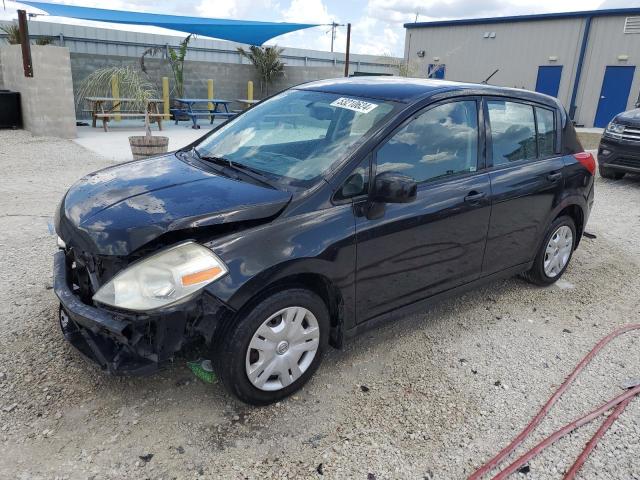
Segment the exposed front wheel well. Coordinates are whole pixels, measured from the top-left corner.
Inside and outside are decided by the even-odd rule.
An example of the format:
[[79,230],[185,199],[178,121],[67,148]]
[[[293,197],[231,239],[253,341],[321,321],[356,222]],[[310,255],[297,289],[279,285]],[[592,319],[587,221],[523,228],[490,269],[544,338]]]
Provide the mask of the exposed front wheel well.
[[574,204],[566,207],[561,211],[557,214],[553,221],[560,217],[564,216],[568,216],[572,218],[575,224],[576,230],[576,235],[575,248],[577,248],[580,241],[582,237],[584,226],[584,214],[582,208],[578,205]]
[[319,296],[324,302],[329,312],[331,330],[329,343],[338,349],[341,345],[341,338],[340,329],[343,317],[343,298],[338,289],[333,285],[331,281],[322,275],[310,273],[302,273],[293,275],[277,280],[253,296],[245,305],[243,309],[251,308],[261,302],[265,297],[290,288],[303,288],[311,291]]

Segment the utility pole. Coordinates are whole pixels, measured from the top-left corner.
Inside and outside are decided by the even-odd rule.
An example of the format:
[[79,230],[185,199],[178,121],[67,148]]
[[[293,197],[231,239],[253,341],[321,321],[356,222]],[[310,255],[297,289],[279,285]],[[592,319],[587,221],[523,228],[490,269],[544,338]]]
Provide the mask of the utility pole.
[[347,36],[346,45],[345,66],[345,77],[349,77],[349,63],[350,47],[351,25],[351,23],[347,23]]
[[29,34],[28,30],[27,15],[25,10],[18,10],[18,22],[20,37],[23,62],[24,76],[27,77],[33,77],[33,70],[31,54]]
[[331,25],[331,48],[330,50],[333,54],[334,50],[334,43],[336,32],[336,27],[337,25],[335,21],[333,21]]
[[333,54],[334,50],[334,43],[336,38],[337,28],[337,27],[344,26],[344,24],[339,24],[334,21],[332,21],[331,26],[331,31],[330,29],[331,35],[331,51]]

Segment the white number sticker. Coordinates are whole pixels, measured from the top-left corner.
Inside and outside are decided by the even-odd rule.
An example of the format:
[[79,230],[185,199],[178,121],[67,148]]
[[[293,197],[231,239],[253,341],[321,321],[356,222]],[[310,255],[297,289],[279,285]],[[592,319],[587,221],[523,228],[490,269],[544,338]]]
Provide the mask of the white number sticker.
[[349,98],[341,97],[336,100],[329,105],[333,106],[348,109],[356,112],[363,113],[369,113],[379,105],[372,103],[368,102]]

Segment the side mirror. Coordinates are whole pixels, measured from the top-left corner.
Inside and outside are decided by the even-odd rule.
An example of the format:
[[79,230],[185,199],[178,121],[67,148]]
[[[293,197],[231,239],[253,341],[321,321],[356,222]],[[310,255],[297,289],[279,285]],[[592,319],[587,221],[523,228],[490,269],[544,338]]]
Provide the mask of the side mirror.
[[375,177],[373,196],[373,200],[377,202],[388,203],[408,203],[414,201],[417,195],[417,182],[412,178],[396,172],[382,172]]

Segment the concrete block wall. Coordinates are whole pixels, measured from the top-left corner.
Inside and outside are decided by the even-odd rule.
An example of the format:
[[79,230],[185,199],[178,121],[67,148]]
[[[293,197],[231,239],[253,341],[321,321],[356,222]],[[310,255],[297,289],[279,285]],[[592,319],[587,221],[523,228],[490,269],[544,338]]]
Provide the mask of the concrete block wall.
[[2,80],[3,88],[21,93],[22,113],[24,128],[36,135],[69,138],[76,138],[76,125],[70,56],[68,48],[49,46],[32,46],[32,57],[34,76],[30,78],[24,76],[21,49],[19,45],[0,46],[0,63],[2,67]]
[[[214,79],[214,97],[233,100],[247,97],[247,81],[254,81],[254,98],[259,99],[268,95],[260,90],[260,82],[253,65],[234,63],[218,63],[198,61],[186,61],[184,67],[185,97],[207,97],[207,79]],[[71,58],[74,91],[77,92],[83,79],[96,69],[113,66],[139,66],[139,58],[122,56],[72,53]],[[298,84],[313,80],[343,76],[343,67],[320,67],[286,66],[284,75],[273,82],[269,87],[268,94],[272,94]],[[169,79],[171,89],[174,85],[173,75],[170,68],[166,62],[156,58],[150,57],[145,60],[149,78],[157,87],[159,94],[161,90],[161,78],[166,75]],[[89,113],[85,111],[87,105],[76,105],[78,118],[89,118]],[[240,108],[241,104],[234,104],[231,108]]]

